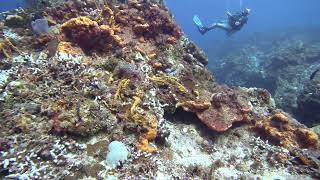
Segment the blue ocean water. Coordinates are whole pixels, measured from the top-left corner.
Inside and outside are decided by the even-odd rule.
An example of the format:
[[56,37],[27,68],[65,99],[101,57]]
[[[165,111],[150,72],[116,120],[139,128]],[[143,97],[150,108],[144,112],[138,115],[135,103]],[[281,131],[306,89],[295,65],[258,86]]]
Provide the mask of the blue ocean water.
[[25,6],[25,0],[0,0],[0,12],[11,10],[16,8]]
[[[181,1],[173,0],[166,0],[167,5],[186,34],[189,38],[205,49],[211,48],[215,46],[219,46],[221,42],[227,41],[231,39],[239,39],[257,32],[261,33],[268,32],[266,33],[284,31],[301,28],[315,27],[320,26],[319,16],[320,17],[320,0],[310,0],[306,1],[298,0],[283,0],[279,1],[263,0],[185,0]],[[252,12],[247,23],[240,32],[238,32],[231,37],[227,37],[221,30],[215,30],[204,35],[201,35],[197,30],[193,23],[192,18],[194,14],[198,14],[204,24],[209,24],[226,18],[226,11],[237,11],[242,8],[250,8]]]

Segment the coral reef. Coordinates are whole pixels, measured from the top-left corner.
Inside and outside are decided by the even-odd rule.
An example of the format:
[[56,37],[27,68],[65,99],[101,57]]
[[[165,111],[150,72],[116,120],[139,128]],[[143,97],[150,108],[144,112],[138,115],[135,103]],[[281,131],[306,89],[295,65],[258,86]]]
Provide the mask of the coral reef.
[[[0,179],[215,179],[263,179],[267,177],[294,179],[319,179],[319,158],[318,135],[287,115],[276,109],[270,93],[266,89],[253,88],[229,87],[216,83],[211,73],[205,65],[209,62],[202,50],[184,36],[161,0],[97,1],[92,0],[76,1],[53,0],[25,11],[37,16],[44,16],[48,21],[50,27],[48,33],[39,36],[33,35],[32,30],[6,26],[1,31],[1,40],[0,83]],[[18,11],[12,11],[11,15],[19,15]],[[114,148],[113,142],[118,142]]]
[[115,45],[121,47],[124,45],[121,39],[118,35],[115,35],[115,29],[107,25],[103,25],[99,26],[98,23],[86,17],[77,17],[79,18],[74,18],[66,22],[61,26],[61,30],[67,38],[76,43],[82,48],[86,51],[94,49],[101,51],[105,51],[114,47],[112,46]]
[[226,88],[226,89],[222,88],[217,91],[211,95],[211,107],[207,110],[197,113],[199,119],[211,128],[217,131],[224,131],[230,128],[234,122],[243,121],[247,121],[247,115],[250,111],[249,107],[245,103],[247,101],[241,91],[234,91],[230,89]]
[[[211,94],[211,98],[210,102],[206,102],[198,103],[191,101],[182,102],[177,104],[177,106],[181,106],[185,111],[191,112],[195,112],[200,120],[204,123],[211,129],[221,132],[228,130],[235,122],[244,122],[249,121],[248,116],[251,110],[251,108],[247,105],[248,99],[248,95],[243,91],[239,89],[232,89],[224,86],[213,89],[213,93]],[[199,97],[199,99],[210,99],[210,95],[209,97],[204,95]]]
[[153,76],[148,79],[154,82],[159,85],[163,85],[170,86],[170,85],[177,88],[181,93],[186,93],[187,91],[187,90],[182,84],[177,81],[179,80],[174,77],[172,77],[162,74],[159,76]]
[[261,121],[257,121],[255,125],[255,129],[277,144],[285,147],[290,149],[295,148],[305,148],[316,145],[318,141],[318,135],[312,131],[308,129],[289,123],[290,122],[288,117],[282,113],[278,112],[269,118]]
[[8,15],[5,20],[4,23],[4,25],[12,28],[23,27],[25,27],[28,22],[28,20],[26,18],[19,15]]
[[[279,35],[278,33],[264,34],[264,36],[269,36],[272,41],[257,37],[250,37],[245,43],[238,43],[246,45],[234,48],[234,51],[230,51],[222,57],[213,56],[209,58],[215,59],[210,67],[215,73],[215,76],[218,81],[228,84],[249,87],[258,87],[267,89],[274,97],[278,107],[291,114],[301,122],[311,127],[317,125],[319,121],[319,117],[315,110],[314,106],[317,100],[316,85],[310,85],[316,83],[310,81],[310,76],[319,66],[318,60],[320,56],[319,38],[314,38],[320,29],[305,29],[289,34],[285,34]],[[313,92],[312,97],[307,94]],[[309,102],[303,103],[307,98]],[[252,42],[254,38],[258,39]]]
[[310,126],[318,125],[320,121],[320,114],[319,110],[320,106],[320,77],[319,73],[316,73],[314,79],[309,82],[305,83],[303,89],[299,94],[297,98],[298,110],[300,112],[298,118],[303,122]]
[[137,1],[131,1],[128,5],[124,5],[120,7],[120,11],[118,17],[116,17],[116,22],[130,27],[131,26],[136,36],[141,37],[145,40],[152,39],[158,44],[165,45],[166,43],[175,44],[182,35],[180,28],[175,24],[165,10],[158,5],[153,5],[149,2]]
[[21,53],[21,52],[17,47],[13,45],[11,41],[8,39],[0,39],[0,59],[1,57],[4,58],[8,58],[12,57],[12,55],[14,52]]
[[117,88],[116,92],[114,96],[114,100],[116,101],[117,100],[122,99],[122,96],[124,89],[125,91],[128,86],[130,82],[130,79],[124,79],[120,81]]

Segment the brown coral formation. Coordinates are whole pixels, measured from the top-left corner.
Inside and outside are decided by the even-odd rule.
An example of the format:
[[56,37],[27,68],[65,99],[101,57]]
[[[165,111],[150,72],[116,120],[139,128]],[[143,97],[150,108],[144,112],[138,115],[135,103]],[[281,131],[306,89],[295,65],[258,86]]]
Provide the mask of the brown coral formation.
[[145,119],[149,122],[144,123],[143,126],[145,130],[144,130],[145,132],[140,135],[138,144],[136,145],[138,149],[144,152],[153,153],[154,153],[158,151],[157,148],[150,145],[150,142],[154,140],[157,136],[157,125],[158,127],[157,119],[154,115],[147,113]]
[[100,51],[106,51],[112,49],[114,45],[119,47],[123,47],[123,43],[120,37],[116,35],[114,29],[107,25],[103,25],[99,26],[97,22],[92,20],[87,17],[77,17],[79,18],[74,18],[64,23],[61,28],[62,31],[68,39],[76,43],[87,52],[93,49]]
[[276,113],[272,116],[266,119],[260,121],[256,121],[255,128],[259,133],[275,143],[290,149],[295,148],[306,148],[311,147],[316,145],[318,140],[318,135],[312,131],[306,128],[297,126],[298,125],[293,124],[285,114],[279,112],[277,113]]
[[76,17],[80,16],[81,12],[80,12],[82,8],[88,8],[93,7],[92,3],[89,3],[89,0],[86,0],[82,1],[70,1],[56,6],[52,7],[49,8],[49,7],[44,8],[44,15],[48,20],[50,24],[59,24],[64,22],[72,18],[76,18]]
[[52,35],[48,34],[43,34],[38,37],[36,38],[35,39],[33,43],[33,47],[36,49],[42,49],[46,47],[48,43],[54,39],[56,38]]
[[143,39],[148,41],[150,40],[156,43],[156,44],[165,45],[168,43],[172,43],[172,44],[176,43],[179,38],[183,35],[180,29],[174,22],[165,10],[156,4],[151,4],[150,2],[140,1],[132,1],[127,5],[123,5],[119,7],[119,12],[116,18],[116,22],[117,22],[123,25],[131,27],[133,31],[138,38],[143,36]]
[[74,99],[68,102],[62,99],[55,103],[49,102],[43,105],[43,111],[50,119],[49,121],[51,128],[50,132],[54,134],[61,135],[69,134],[78,135],[83,135],[81,136],[89,135],[98,131],[106,127],[110,119],[114,120],[113,117],[109,116],[105,113],[103,114],[99,114],[99,109],[102,110],[103,108],[104,112],[109,111],[104,107],[99,105],[88,99],[80,100],[76,100]]
[[[251,126],[243,126],[231,129],[238,122],[261,119],[275,130],[275,137],[286,127],[296,134],[298,145],[303,142],[305,147],[312,147],[317,141],[317,136],[306,129],[297,127],[282,114],[274,115],[272,124],[264,118],[274,109],[268,92],[259,89],[229,88],[215,83],[212,75],[205,67],[207,60],[203,52],[185,38],[181,39],[181,32],[170,16],[167,10],[155,1],[131,1],[114,5],[114,1],[109,1],[106,7],[103,1],[85,0],[59,4],[47,9],[45,14],[58,28],[63,22],[61,34],[54,33],[55,39],[18,34],[22,38],[25,45],[24,50],[33,56],[18,56],[23,58],[22,62],[11,62],[10,58],[0,62],[5,75],[1,79],[0,102],[1,136],[0,140],[1,160],[9,159],[10,178],[16,178],[22,175],[30,179],[84,179],[90,176],[99,180],[117,174],[119,179],[132,179],[139,177],[147,179],[154,178],[161,168],[165,172],[176,171],[176,175],[183,174],[188,178],[209,179],[214,176],[189,176],[190,172],[195,173],[202,167],[202,162],[190,165],[196,169],[185,171],[185,159],[192,157],[192,161],[199,157],[201,161],[208,157],[203,165],[208,167],[202,172],[216,171],[209,167],[215,157],[212,151],[222,152],[221,147],[227,144],[228,148],[222,150],[229,154],[222,160],[230,168],[230,161],[235,162],[231,147],[239,147],[236,152],[247,149],[249,161],[255,161],[251,156],[263,156],[250,149],[254,133],[248,130]],[[106,143],[114,140],[120,141],[127,146],[130,154],[128,162],[124,162],[116,169],[110,170],[105,168]],[[181,115],[184,120],[199,120],[212,130],[225,133],[213,138],[228,138],[228,142],[211,140],[214,133],[207,137],[207,131],[201,132],[196,128],[197,122],[187,125],[170,119],[177,114]],[[282,151],[279,156],[282,165],[290,157]],[[31,168],[19,169],[20,165],[31,164],[29,158],[34,163]],[[36,52],[30,42],[38,38]],[[274,147],[266,146],[271,153],[275,152]],[[296,153],[305,164],[309,161]],[[13,46],[10,52],[8,56],[15,56]],[[238,139],[247,141],[239,145]],[[18,162],[10,162],[14,157]],[[36,175],[33,167],[38,167]],[[27,160],[24,155],[30,155]],[[20,45],[19,41],[13,45]],[[0,163],[0,177],[2,172]]]
[[195,111],[193,112],[202,111],[210,108],[211,104],[212,103],[206,102],[202,102],[188,101],[184,101],[186,102],[177,103],[176,107],[183,107],[185,111]]
[[12,43],[9,39],[0,39],[0,57],[10,58],[14,52],[21,53],[19,49],[15,46]]
[[59,43],[57,47],[57,50],[55,50],[59,53],[62,53],[77,56],[75,55],[79,55],[81,54],[81,50],[79,47],[78,49],[71,44],[73,43],[63,41]]
[[[242,90],[233,89],[225,87],[219,87],[216,92],[211,95],[211,100],[209,104],[209,102],[197,103],[192,101],[188,101],[183,103],[178,103],[177,106],[182,106],[185,111],[191,112],[195,112],[200,120],[205,124],[211,129],[216,131],[221,132],[225,131],[232,127],[233,123],[238,122],[244,122],[248,120],[248,115],[250,111],[250,107],[246,104],[247,100],[247,94],[241,91]],[[199,98],[205,99],[206,95]]]

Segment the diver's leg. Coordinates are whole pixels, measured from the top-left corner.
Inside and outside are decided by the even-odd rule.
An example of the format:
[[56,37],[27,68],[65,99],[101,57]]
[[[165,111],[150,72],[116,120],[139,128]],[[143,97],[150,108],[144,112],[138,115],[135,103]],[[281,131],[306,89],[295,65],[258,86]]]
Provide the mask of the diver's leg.
[[231,28],[227,23],[223,23],[219,22],[220,23],[215,23],[208,27],[211,31],[211,29],[219,28],[224,30],[228,32],[229,30],[230,32]]
[[205,27],[202,27],[202,34],[206,33],[206,32],[211,30],[214,29],[218,28],[221,29],[226,30],[224,31],[228,32],[232,29],[231,28],[226,22],[222,21],[223,22],[214,23],[209,26]]
[[206,26],[198,27],[199,32],[202,34],[204,34],[209,31],[213,29],[217,28],[217,23],[214,23],[209,26]]

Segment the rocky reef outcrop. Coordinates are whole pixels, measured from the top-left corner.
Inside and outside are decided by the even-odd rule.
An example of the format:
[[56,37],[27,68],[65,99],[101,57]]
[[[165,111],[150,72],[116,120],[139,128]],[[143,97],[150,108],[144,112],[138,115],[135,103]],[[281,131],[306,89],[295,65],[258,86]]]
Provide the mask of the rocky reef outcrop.
[[320,120],[320,114],[319,110],[320,106],[320,92],[319,94],[320,86],[320,76],[318,72],[318,70],[317,70],[315,71],[314,72],[314,76],[309,82],[305,83],[303,89],[299,94],[297,98],[298,110],[300,112],[302,112],[298,114],[300,115],[299,119],[303,119],[310,124],[319,124]]
[[[306,103],[301,102],[301,98],[308,96],[310,97],[309,101],[317,101],[316,93],[313,93],[312,100],[310,95],[311,91],[316,92],[317,83],[310,80],[310,76],[319,68],[320,50],[319,41],[314,39],[316,31],[307,30],[302,32],[297,32],[290,35],[285,35],[279,40],[275,40],[271,43],[265,40],[261,40],[262,42],[256,43],[249,41],[245,47],[240,47],[221,60],[215,65],[211,65],[212,69],[215,73],[218,80],[227,84],[248,87],[254,86],[267,89],[273,96],[278,107],[279,107],[295,116],[301,122],[309,126],[317,125],[319,118],[316,114],[311,106]],[[306,118],[302,116],[309,114]],[[303,32],[305,35],[301,35]]]
[[[268,90],[255,88],[229,87],[216,83],[211,73],[206,67],[208,61],[202,50],[186,38],[165,7],[162,1],[113,1],[108,3],[86,0],[84,1],[67,1],[38,8],[49,21],[50,27],[48,34],[37,35],[33,34],[31,28],[9,27],[4,25],[0,31],[3,47],[0,63],[0,177],[16,179],[101,179],[105,178],[126,179],[167,179],[258,178],[270,177],[281,178],[319,178],[319,150],[318,135],[277,108]],[[117,160],[110,166],[107,161],[108,144],[118,140],[125,155],[119,164]],[[35,10],[23,10],[31,13]]]

